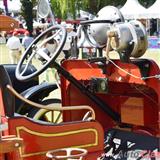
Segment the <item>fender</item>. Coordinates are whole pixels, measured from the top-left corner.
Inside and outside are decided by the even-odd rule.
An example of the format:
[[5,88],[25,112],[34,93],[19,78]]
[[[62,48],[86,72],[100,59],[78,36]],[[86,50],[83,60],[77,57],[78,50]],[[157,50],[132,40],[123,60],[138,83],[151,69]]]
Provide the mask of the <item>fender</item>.
[[[58,87],[56,83],[52,83],[44,82],[40,84],[32,87],[26,90],[21,93],[24,97],[35,102],[40,103],[43,99],[49,95],[49,93],[57,89],[58,89]],[[22,114],[28,113],[26,112],[31,109],[31,106],[27,106],[27,104],[23,103],[25,102],[19,101],[18,100],[15,102],[19,104],[15,106],[20,106],[16,108],[16,112]]]

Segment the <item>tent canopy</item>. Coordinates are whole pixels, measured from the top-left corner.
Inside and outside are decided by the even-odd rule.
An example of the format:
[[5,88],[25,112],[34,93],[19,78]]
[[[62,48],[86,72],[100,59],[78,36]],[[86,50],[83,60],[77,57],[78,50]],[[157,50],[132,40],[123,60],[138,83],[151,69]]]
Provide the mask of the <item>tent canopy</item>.
[[[9,12],[19,12],[21,8],[21,5],[20,0],[11,0],[13,1],[9,0],[7,1],[8,5],[8,8]],[[3,1],[0,1],[0,8],[5,9],[5,7]]]
[[142,6],[138,1],[139,0],[127,0],[125,4],[124,5],[120,10],[124,16],[125,19],[141,19],[146,17],[146,11],[147,9]]
[[156,18],[160,19],[160,0],[156,0],[154,4],[147,9],[147,11],[146,15],[149,20],[151,18],[158,19]]

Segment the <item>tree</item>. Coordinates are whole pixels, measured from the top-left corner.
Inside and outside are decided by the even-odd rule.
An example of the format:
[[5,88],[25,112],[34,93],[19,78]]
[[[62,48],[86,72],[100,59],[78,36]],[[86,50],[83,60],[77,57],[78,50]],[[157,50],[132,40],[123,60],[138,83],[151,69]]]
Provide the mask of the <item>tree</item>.
[[148,0],[150,1],[143,0],[139,0],[139,1],[143,6],[147,8],[148,7],[152,5],[156,0]]
[[125,5],[123,4],[127,1],[125,0],[117,0],[119,1],[115,0],[104,0],[106,1],[98,0],[87,0],[88,2],[88,11],[93,14],[97,14],[100,9],[104,7],[110,5],[114,6],[118,7],[116,6],[120,6]]
[[104,0],[106,1],[98,0],[51,0],[50,3],[51,1],[52,8],[56,16],[60,18],[64,19],[68,18],[68,16],[73,18],[74,20],[76,17],[77,13],[81,10],[87,11],[93,14],[95,14],[103,7],[107,5],[113,5],[118,6],[116,5],[124,4],[125,2],[125,0],[118,0],[120,1],[112,0]]
[[21,10],[22,13],[21,13],[24,18],[26,22],[27,29],[32,35],[33,29],[33,7],[36,2],[36,0],[21,0],[22,7]]
[[60,5],[59,0],[50,0],[51,4],[52,11],[53,11],[56,17],[61,18],[62,18],[61,8]]
[[[106,1],[102,0],[51,0],[51,2],[52,8],[56,16],[60,18],[65,19],[69,16],[73,16],[72,17],[74,20],[76,17],[77,11],[78,13],[80,9],[81,10],[87,11],[95,15],[96,15],[99,10],[105,6],[110,5],[117,6],[115,7],[122,6],[125,4],[126,0],[104,0]],[[156,0],[151,0],[146,2],[146,0],[139,0],[139,1],[143,6],[148,7],[154,3],[155,1]]]
[[78,0],[51,0],[51,3],[53,11],[57,18],[58,17],[64,19],[68,18],[68,16],[71,16],[74,20],[76,17],[76,8]]

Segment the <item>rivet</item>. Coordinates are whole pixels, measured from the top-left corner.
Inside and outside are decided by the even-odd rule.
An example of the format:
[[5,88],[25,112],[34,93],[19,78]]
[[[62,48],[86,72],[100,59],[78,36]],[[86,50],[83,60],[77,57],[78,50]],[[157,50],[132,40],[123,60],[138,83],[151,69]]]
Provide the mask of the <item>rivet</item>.
[[15,143],[15,147],[19,147],[21,145],[19,143]]

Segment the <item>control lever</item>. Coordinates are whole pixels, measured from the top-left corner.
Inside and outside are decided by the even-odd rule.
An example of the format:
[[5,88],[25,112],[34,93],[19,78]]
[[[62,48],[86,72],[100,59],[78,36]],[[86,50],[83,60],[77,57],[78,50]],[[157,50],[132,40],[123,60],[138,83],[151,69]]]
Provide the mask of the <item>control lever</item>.
[[105,57],[92,57],[94,58],[90,58],[88,59],[89,63],[97,63],[98,67],[101,69],[103,74],[106,74],[107,70],[106,72],[106,64],[107,58]]
[[93,63],[100,62],[104,64],[106,64],[106,59],[107,61],[106,57],[91,57],[93,58],[88,58],[89,63]]
[[[80,24],[83,25],[87,25],[95,23],[110,23],[111,24],[115,23],[115,21],[107,20],[87,20],[85,21],[81,21]],[[119,21],[119,20],[118,19],[118,21]]]

